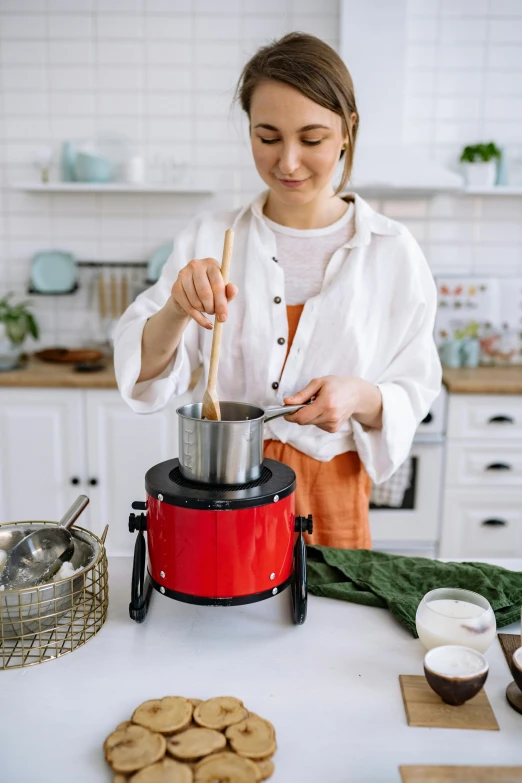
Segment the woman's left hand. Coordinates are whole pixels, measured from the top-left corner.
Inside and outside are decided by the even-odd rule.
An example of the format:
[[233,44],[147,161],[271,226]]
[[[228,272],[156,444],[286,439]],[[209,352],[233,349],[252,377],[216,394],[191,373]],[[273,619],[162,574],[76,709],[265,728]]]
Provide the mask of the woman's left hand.
[[292,405],[304,403],[315,397],[313,402],[295,413],[285,417],[287,421],[305,425],[314,425],[327,432],[334,433],[338,431],[343,423],[352,417],[369,427],[382,428],[382,396],[378,387],[360,378],[354,377],[344,377],[331,375],[312,380],[306,387],[299,392],[283,400],[285,404]]

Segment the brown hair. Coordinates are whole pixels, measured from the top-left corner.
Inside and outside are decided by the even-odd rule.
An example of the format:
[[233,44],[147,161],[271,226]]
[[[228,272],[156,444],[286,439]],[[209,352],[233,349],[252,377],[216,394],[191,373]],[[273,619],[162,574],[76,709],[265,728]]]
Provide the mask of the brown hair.
[[[348,141],[344,162],[343,176],[335,194],[340,193],[346,185],[351,175],[359,119],[356,104],[353,83],[349,71],[341,58],[328,44],[316,37],[308,34],[294,32],[258,50],[243,68],[236,89],[235,98],[249,117],[253,92],[260,83],[267,80],[274,80],[290,85],[319,105],[339,115],[343,122],[343,132],[347,133]],[[352,126],[350,117],[352,113],[356,113],[357,117]]]

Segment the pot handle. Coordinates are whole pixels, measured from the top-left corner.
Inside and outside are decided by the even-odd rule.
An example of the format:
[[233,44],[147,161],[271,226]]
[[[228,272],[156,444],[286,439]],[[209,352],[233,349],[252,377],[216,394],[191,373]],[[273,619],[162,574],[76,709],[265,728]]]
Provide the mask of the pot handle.
[[265,410],[264,421],[266,422],[278,417],[289,415],[310,404],[314,401],[311,400],[303,404],[296,405],[280,406],[270,407]]

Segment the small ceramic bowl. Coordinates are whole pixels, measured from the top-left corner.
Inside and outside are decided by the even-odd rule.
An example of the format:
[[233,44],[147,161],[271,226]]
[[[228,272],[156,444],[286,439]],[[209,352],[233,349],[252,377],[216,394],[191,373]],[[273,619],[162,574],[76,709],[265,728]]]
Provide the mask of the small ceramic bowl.
[[460,706],[480,692],[488,676],[489,664],[482,654],[471,648],[455,645],[448,645],[434,648],[427,653],[424,659],[424,672],[429,685],[447,704],[454,706]]
[[512,658],[512,662],[511,671],[514,679],[519,689],[522,691],[522,646],[515,651]]

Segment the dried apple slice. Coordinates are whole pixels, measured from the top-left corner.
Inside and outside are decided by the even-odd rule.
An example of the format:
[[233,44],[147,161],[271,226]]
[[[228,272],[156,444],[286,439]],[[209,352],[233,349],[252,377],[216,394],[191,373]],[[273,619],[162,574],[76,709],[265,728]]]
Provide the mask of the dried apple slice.
[[267,720],[257,717],[249,717],[241,722],[229,727],[226,731],[226,736],[231,746],[236,753],[241,756],[253,759],[263,759],[272,755],[276,749],[275,731],[272,725]]
[[195,698],[190,698],[189,700],[195,709],[198,706],[203,703],[203,700]]
[[191,769],[186,765],[169,758],[164,758],[163,760],[142,769],[131,777],[129,783],[192,783],[193,779],[193,774]]
[[189,700],[179,696],[168,696],[163,698],[146,701],[135,710],[132,716],[133,723],[138,724],[153,731],[163,734],[172,734],[185,728],[191,723],[193,707]]
[[166,751],[166,739],[161,735],[150,731],[144,727],[136,725],[132,725],[116,730],[105,740],[104,747],[105,758],[114,771],[120,773],[131,773],[139,770],[162,759]]
[[273,761],[270,759],[266,759],[262,760],[258,760],[255,762],[259,769],[261,774],[261,778],[263,781],[268,779],[274,774],[275,768]]
[[223,733],[212,729],[202,728],[190,728],[173,736],[167,740],[167,751],[177,759],[181,760],[192,761],[220,750],[224,749],[226,745],[226,739]]
[[248,759],[240,757],[232,753],[226,752],[212,755],[202,760],[195,768],[194,783],[215,783],[225,781],[228,783],[259,783],[260,779],[260,771],[254,762]]
[[233,697],[216,697],[203,702],[194,711],[194,721],[201,726],[210,729],[222,730],[243,720],[249,715],[244,706],[242,701]]

